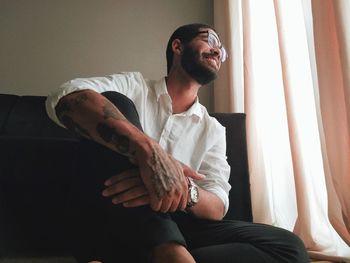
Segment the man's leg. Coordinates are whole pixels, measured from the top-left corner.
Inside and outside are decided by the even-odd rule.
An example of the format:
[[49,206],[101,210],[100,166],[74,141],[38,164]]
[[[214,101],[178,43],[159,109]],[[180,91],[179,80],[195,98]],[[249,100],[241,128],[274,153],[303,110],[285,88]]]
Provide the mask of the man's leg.
[[220,221],[199,220],[187,215],[181,215],[175,218],[175,219],[185,238],[192,254],[198,263],[214,262],[218,263],[233,262],[232,259],[238,259],[239,262],[250,263],[308,263],[309,259],[303,243],[296,235],[287,230],[263,224],[256,224],[248,222],[224,220]]
[[[148,253],[159,246],[174,247],[175,251],[180,247],[185,248],[185,241],[175,222],[166,214],[155,212],[148,206],[144,206],[135,208],[125,208],[121,205],[116,205],[112,204],[111,199],[102,196],[101,194],[104,188],[103,184],[106,179],[121,172],[131,168],[135,168],[129,161],[127,157],[121,155],[103,146],[88,140],[84,140],[81,144],[80,166],[79,177],[75,183],[77,189],[73,189],[75,193],[76,206],[79,210],[80,215],[78,216],[76,245],[78,257],[82,262],[86,262],[90,260],[102,260],[104,263],[118,260],[118,256],[123,252],[128,256],[130,263],[137,260],[137,252],[146,252],[141,255],[145,258]],[[142,130],[137,112],[133,103],[123,95],[115,92],[107,92],[102,94],[116,105],[126,118],[137,127]],[[156,249],[154,256],[155,260],[164,254],[162,250]],[[147,262],[143,258],[141,262]],[[130,258],[136,256],[134,260]]]

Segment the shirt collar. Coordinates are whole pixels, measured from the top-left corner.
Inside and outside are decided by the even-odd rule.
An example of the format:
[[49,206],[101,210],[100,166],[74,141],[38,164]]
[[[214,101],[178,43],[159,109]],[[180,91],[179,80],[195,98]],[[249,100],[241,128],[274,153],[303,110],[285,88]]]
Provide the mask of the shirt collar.
[[162,79],[158,80],[155,84],[155,90],[157,101],[159,101],[159,99],[162,95],[166,95],[169,96],[166,85],[166,80],[164,76]]
[[203,116],[203,111],[201,107],[201,104],[199,102],[198,95],[194,103],[187,111],[182,114],[184,114],[188,116],[196,116],[201,120]]
[[[196,116],[200,119],[202,119],[203,115],[203,108],[202,110],[201,105],[199,102],[198,95],[193,105],[185,112],[179,114],[179,115],[186,116]],[[155,90],[157,101],[159,101],[160,97],[164,96],[164,95],[169,97],[171,101],[170,95],[168,93],[166,85],[166,80],[164,76],[163,78],[156,82],[155,85]]]

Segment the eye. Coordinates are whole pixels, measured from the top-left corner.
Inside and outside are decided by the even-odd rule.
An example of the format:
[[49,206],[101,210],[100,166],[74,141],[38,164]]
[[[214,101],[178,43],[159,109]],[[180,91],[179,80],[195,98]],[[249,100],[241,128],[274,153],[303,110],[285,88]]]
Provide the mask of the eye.
[[212,47],[216,47],[217,45],[217,41],[216,43],[215,38],[211,37],[209,37],[208,40],[208,44]]
[[220,48],[221,46],[220,42],[219,41],[215,35],[209,33],[208,36],[208,44],[212,47],[216,47]]

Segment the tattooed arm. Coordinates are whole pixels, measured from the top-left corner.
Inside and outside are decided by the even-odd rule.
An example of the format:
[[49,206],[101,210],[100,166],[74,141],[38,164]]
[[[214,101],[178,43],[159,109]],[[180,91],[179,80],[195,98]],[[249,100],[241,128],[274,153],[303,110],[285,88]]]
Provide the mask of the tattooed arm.
[[[127,155],[129,148],[129,141],[124,134],[114,132],[111,126],[111,121],[115,120],[120,122],[118,126],[123,126],[122,122],[127,122],[126,118],[123,115],[112,103],[101,95],[91,90],[84,90],[72,93],[62,98],[57,105],[55,109],[59,119],[66,127],[68,129],[84,137],[98,142],[122,154]],[[125,130],[124,133],[127,134],[132,131]],[[129,129],[137,128],[130,125]]]
[[[82,90],[65,96],[61,99],[56,107],[56,113],[60,121],[69,129],[86,138],[90,139],[126,156],[139,167],[141,177],[150,196],[150,205],[153,210],[165,212],[177,209],[185,209],[188,197],[188,181],[184,174],[181,164],[163,150],[158,143],[153,140],[128,121],[123,115],[110,101],[100,94],[91,90]],[[198,177],[194,179],[202,179]]]

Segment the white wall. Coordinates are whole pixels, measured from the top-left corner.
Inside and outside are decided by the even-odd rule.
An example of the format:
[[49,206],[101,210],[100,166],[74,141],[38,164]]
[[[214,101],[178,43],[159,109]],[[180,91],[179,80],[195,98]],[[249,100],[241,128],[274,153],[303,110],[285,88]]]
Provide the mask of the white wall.
[[[158,79],[166,74],[165,50],[168,38],[177,27],[183,24],[195,22],[213,23],[213,5],[212,0],[0,0],[0,93],[5,93],[23,95],[46,95],[65,81],[77,77],[85,77],[106,75],[121,71],[140,71],[148,78]],[[202,87],[200,94],[200,101],[212,110],[212,87]]]

